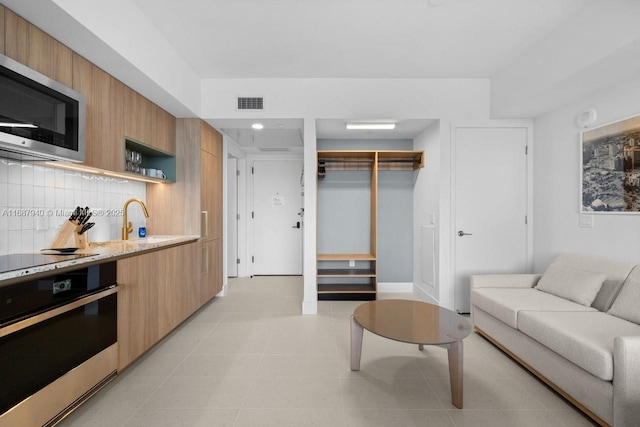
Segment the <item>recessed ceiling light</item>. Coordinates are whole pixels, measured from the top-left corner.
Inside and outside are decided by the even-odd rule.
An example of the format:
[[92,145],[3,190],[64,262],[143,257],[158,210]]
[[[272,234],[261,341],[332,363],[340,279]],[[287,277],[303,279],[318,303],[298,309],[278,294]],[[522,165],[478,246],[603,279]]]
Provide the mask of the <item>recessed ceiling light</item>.
[[259,130],[264,128],[264,125],[260,123],[254,123],[253,125],[252,123],[252,128],[255,129]]
[[395,129],[396,123],[346,123],[346,129],[353,130],[390,130]]

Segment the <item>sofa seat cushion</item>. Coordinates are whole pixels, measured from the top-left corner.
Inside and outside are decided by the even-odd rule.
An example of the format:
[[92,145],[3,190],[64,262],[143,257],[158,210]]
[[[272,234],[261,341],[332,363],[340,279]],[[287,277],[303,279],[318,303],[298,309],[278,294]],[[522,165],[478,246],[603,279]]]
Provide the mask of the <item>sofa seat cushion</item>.
[[613,381],[613,356],[614,338],[620,336],[640,336],[640,325],[600,312],[562,312],[520,311],[518,315],[518,329],[522,332],[593,375],[605,381]]
[[576,303],[533,288],[475,288],[471,290],[471,303],[510,326],[514,328],[518,328],[518,311],[523,310],[552,311],[569,311],[593,312],[598,311],[591,307],[587,307]]

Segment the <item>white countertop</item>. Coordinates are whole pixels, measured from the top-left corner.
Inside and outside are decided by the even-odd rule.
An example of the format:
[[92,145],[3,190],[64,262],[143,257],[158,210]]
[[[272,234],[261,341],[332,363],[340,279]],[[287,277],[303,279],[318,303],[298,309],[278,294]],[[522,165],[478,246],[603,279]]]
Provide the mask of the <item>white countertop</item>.
[[198,240],[201,236],[189,235],[181,235],[179,236],[152,236],[144,239],[118,240],[100,243],[89,243],[87,248],[78,250],[76,254],[94,254],[94,256],[66,260],[60,255],[61,261],[44,265],[0,273],[0,284],[6,280],[19,278],[73,266],[91,263],[95,265],[96,261],[111,260],[133,256],[146,252],[160,249],[164,247],[169,247],[184,244]]

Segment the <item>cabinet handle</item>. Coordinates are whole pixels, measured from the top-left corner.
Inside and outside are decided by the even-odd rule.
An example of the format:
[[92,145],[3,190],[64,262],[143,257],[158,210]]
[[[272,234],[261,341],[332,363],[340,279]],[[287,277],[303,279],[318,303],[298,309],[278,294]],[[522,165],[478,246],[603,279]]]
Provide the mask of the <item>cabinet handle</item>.
[[209,238],[209,226],[208,215],[208,211],[202,211],[201,214],[202,215],[201,219],[202,223],[201,226],[201,230],[204,230],[204,233],[201,232],[202,238],[207,239]]

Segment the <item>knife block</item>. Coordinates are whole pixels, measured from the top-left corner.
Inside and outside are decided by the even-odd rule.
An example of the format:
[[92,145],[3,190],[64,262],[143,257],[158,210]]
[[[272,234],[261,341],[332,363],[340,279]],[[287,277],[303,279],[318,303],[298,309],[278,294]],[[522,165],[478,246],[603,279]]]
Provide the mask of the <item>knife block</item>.
[[51,248],[65,248],[69,247],[86,248],[88,240],[87,231],[82,235],[77,234],[83,227],[75,222],[67,220],[63,224],[50,245]]

